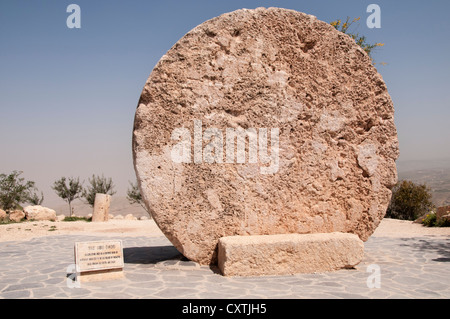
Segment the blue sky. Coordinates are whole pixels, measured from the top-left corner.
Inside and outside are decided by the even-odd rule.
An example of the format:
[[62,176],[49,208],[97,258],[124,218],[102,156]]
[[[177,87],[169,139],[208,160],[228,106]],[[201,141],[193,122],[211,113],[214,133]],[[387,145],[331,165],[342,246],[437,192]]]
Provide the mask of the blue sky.
[[[238,9],[275,6],[292,9],[315,15],[321,20],[329,22],[339,18],[362,17],[357,31],[367,36],[369,42],[382,42],[386,44],[374,53],[375,61],[389,64],[377,67],[386,82],[395,106],[395,116],[400,142],[400,161],[450,158],[450,100],[449,96],[450,82],[449,1],[219,1],[111,1],[1,0],[0,8],[0,173],[9,173],[13,170],[24,170],[24,177],[35,181],[48,200],[55,197],[50,187],[54,180],[62,176],[79,176],[83,181],[93,174],[104,174],[114,179],[119,196],[124,196],[129,182],[136,180],[132,163],[131,141],[134,113],[143,85],[161,56],[186,33],[199,24],[218,15]],[[382,29],[368,29],[365,23],[367,17],[366,8],[371,2],[381,6]],[[81,29],[68,29],[66,8],[73,2],[81,7]]]

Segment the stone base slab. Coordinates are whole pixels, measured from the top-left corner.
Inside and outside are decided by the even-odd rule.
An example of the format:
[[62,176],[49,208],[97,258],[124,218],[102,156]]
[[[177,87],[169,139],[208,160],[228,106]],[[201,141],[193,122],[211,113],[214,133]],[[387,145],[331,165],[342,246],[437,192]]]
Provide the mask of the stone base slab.
[[253,276],[276,275],[286,275],[300,273],[309,273],[328,272],[346,268],[352,268],[361,262],[364,255],[364,245],[357,235],[344,233],[319,233],[315,234],[293,234],[223,237],[219,239],[218,250],[218,266],[224,276]]
[[119,268],[121,269],[114,269],[97,271],[81,272],[77,277],[77,281],[78,279],[80,283],[87,282],[93,282],[102,281],[115,280],[124,278],[124,275],[123,268]]

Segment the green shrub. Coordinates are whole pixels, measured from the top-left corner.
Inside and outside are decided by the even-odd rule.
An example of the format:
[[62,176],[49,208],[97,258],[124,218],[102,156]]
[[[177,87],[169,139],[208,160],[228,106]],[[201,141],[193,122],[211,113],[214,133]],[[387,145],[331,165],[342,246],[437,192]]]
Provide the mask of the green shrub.
[[436,213],[434,212],[429,212],[431,213],[427,214],[422,223],[423,223],[424,226],[429,227],[435,227],[436,225]]
[[[350,32],[349,30],[352,25],[356,22],[360,20],[360,17],[350,20],[350,17],[348,17],[344,23],[341,19],[334,21],[330,23],[335,29],[351,37],[369,56],[372,60],[372,53],[375,48],[384,46],[384,43],[379,43],[371,44],[367,42],[365,36],[361,36],[357,33]],[[386,63],[380,63],[384,65]]]
[[450,220],[446,219],[442,219],[438,221],[436,221],[436,226],[439,227],[450,227]]
[[395,185],[392,191],[392,196],[391,201],[387,210],[386,217],[404,220],[415,220],[421,216],[434,209],[434,205],[431,201],[432,197],[430,188],[426,186],[426,184],[417,185],[411,181],[404,180]]
[[450,227],[450,221],[447,219],[445,219],[437,220],[437,217],[435,212],[429,212],[431,213],[427,214],[422,223],[424,226],[429,227]]
[[66,217],[62,220],[65,222],[82,221],[91,222],[91,218],[85,217],[79,217],[73,216],[71,217]]

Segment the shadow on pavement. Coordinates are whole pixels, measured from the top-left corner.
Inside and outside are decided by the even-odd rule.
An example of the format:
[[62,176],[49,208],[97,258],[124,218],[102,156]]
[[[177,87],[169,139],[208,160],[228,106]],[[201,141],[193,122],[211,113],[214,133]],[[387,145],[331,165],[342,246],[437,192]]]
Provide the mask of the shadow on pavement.
[[424,253],[429,252],[434,252],[440,255],[440,257],[431,260],[433,261],[440,262],[450,262],[450,239],[439,240],[431,239],[404,238],[400,239],[406,243],[400,246],[406,246],[411,248],[415,250],[418,250]]
[[134,264],[154,264],[163,261],[176,259],[177,260],[181,260],[185,257],[173,246],[157,246],[155,247],[132,247],[123,249],[124,257],[124,262]]

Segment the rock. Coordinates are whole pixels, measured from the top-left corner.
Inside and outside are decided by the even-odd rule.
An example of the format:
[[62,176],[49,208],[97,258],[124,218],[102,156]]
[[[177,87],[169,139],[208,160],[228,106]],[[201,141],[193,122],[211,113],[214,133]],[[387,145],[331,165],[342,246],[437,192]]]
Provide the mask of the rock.
[[339,232],[356,234],[365,242],[373,233],[384,216],[391,197],[391,189],[397,180],[395,161],[399,154],[393,104],[383,80],[367,55],[350,37],[312,16],[291,10],[275,8],[243,9],[217,17],[196,27],[176,43],[161,59],[153,70],[144,87],[136,110],[133,135],[133,158],[140,189],[145,203],[155,221],[174,246],[190,260],[203,264],[216,264],[218,239],[225,236]]
[[14,211],[9,213],[9,220],[15,222],[19,222],[23,220],[26,216],[26,215],[27,214],[20,210],[14,210]]
[[0,209],[0,222],[3,221],[7,220],[8,219],[8,215],[7,214],[4,210]]
[[149,220],[149,217],[147,216],[143,216],[139,217],[139,220]]
[[127,214],[124,218],[126,220],[136,220],[138,219],[131,214]]
[[113,218],[117,220],[122,220],[125,218],[123,216],[119,214],[120,215],[117,215]]
[[429,213],[427,213],[421,216],[415,220],[414,221],[413,223],[422,224],[424,220],[427,216]]
[[61,215],[57,215],[56,220],[59,221],[63,221],[64,220],[66,216],[63,214],[59,214]]
[[38,205],[34,205],[36,206],[28,206],[24,208],[24,212],[27,220],[44,221],[55,221],[56,219],[56,214],[55,210],[45,207]]
[[339,233],[328,233],[324,234],[300,234],[224,237],[219,239],[218,252],[218,266],[224,276],[251,276],[274,275],[289,275],[299,273],[316,273],[333,271],[346,268],[351,268],[359,264],[364,256],[364,244],[356,235]]
[[92,216],[92,222],[103,222],[108,221],[109,217],[109,210],[111,201],[111,197],[110,195],[97,193],[95,197],[94,208]]
[[445,206],[437,208],[436,213],[436,221],[439,222],[442,220],[443,216],[444,216],[450,213],[450,206]]

